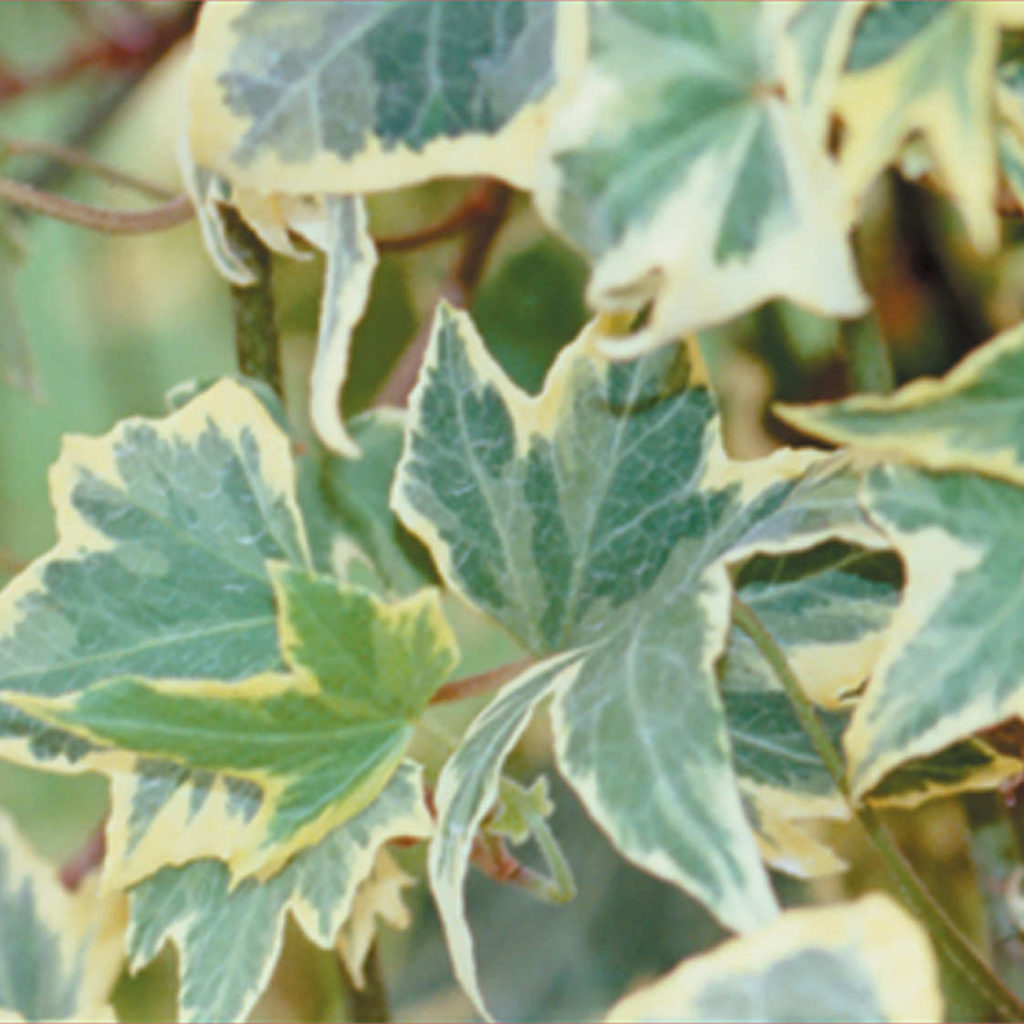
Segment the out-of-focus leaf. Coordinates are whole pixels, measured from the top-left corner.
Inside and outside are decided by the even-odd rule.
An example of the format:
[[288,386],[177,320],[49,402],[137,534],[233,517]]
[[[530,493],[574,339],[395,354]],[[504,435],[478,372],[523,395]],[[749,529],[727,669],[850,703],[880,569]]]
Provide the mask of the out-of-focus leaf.
[[940,1021],[943,1010],[937,963],[927,935],[918,922],[886,895],[869,895],[855,903],[823,908],[791,910],[760,931],[730,941],[705,954],[684,961],[670,974],[619,1001],[604,1020],[609,1022],[652,1021],[736,1022],[845,1021]]
[[14,287],[14,276],[23,257],[21,246],[10,219],[0,215],[0,374],[7,383],[37,396],[39,389],[35,376],[26,329],[17,309]]
[[914,133],[923,137],[936,170],[960,212],[971,239],[980,251],[992,251],[998,244],[996,139],[994,134],[995,76],[1001,26],[1024,25],[1024,8],[1013,2],[924,4],[890,2],[871,5],[859,20],[836,97],[836,111],[845,126],[840,161],[849,189],[861,196],[881,171],[897,159],[904,144]]
[[558,85],[578,63],[583,20],[573,5],[535,5],[512,0],[494,3],[325,3],[310,5],[284,3],[210,4],[204,9],[197,29],[190,90],[190,137],[198,162],[225,175],[233,183],[268,192],[348,194],[394,188],[441,176],[487,174],[526,188],[532,183],[549,109],[559,94]]
[[[550,157],[536,197],[545,216],[596,262],[588,293],[597,308],[638,310],[653,302],[644,326],[630,338],[607,341],[608,351],[627,358],[695,329],[728,319],[771,298],[784,297],[827,315],[850,316],[864,312],[867,302],[858,282],[847,240],[851,216],[820,129],[820,116],[807,114],[803,101],[789,102],[782,84],[793,57],[780,55],[781,19],[770,13],[771,5],[751,3],[620,3],[589,6],[589,60],[579,88],[553,118]],[[842,19],[826,29],[840,31]]]

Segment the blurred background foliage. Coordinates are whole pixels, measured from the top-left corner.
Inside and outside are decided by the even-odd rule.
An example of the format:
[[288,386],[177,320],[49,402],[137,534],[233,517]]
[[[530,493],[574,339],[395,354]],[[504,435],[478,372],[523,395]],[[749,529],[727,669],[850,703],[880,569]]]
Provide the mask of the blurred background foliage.
[[[0,431],[0,582],[55,541],[45,476],[66,433],[103,433],[123,416],[163,414],[165,392],[180,381],[231,372],[234,365],[228,291],[206,258],[195,223],[144,236],[110,236],[0,208]],[[1007,220],[1003,251],[988,261],[974,255],[949,204],[927,189],[892,175],[877,184],[855,238],[861,269],[876,309],[862,321],[843,325],[777,302],[705,333],[701,340],[723,407],[727,445],[737,458],[759,455],[791,437],[772,422],[768,403],[834,397],[856,390],[886,390],[918,375],[942,373],[993,333],[1024,318],[1024,226]],[[174,191],[181,190],[175,159],[185,77],[190,4],[0,3],[0,140],[25,139],[78,144],[102,160]],[[555,826],[577,875],[580,896],[566,909],[534,904],[520,893],[474,875],[468,892],[485,989],[504,1019],[583,1019],[598,1012],[630,986],[717,940],[721,933],[699,906],[623,863],[557,782]],[[586,265],[540,223],[523,196],[516,197],[470,307],[491,350],[523,388],[536,391],[552,358],[585,321]],[[893,816],[900,836],[959,922],[982,944],[992,943],[1005,971],[1023,975],[1021,944],[1001,897],[1016,849],[996,797],[984,796]],[[352,414],[368,407],[401,354],[425,322],[459,249],[456,239],[427,250],[383,257],[355,344],[344,407]],[[97,778],[62,778],[0,765],[0,800],[38,849],[58,864],[78,849],[104,814],[105,788]],[[452,982],[444,945],[423,884],[409,894],[416,920],[409,932],[385,936],[384,962],[397,1020],[471,1019],[471,1010]],[[309,438],[305,393],[315,334],[322,265],[276,260],[275,274],[289,407],[298,439]],[[292,928],[273,982],[253,1019],[345,1019],[345,1001],[332,954],[314,949]],[[441,219],[473,189],[474,182],[443,182],[371,200],[372,224],[377,235],[403,234]],[[0,173],[87,202],[126,209],[137,199],[90,176],[0,148]],[[174,1013],[174,956],[169,952],[140,976],[122,981],[116,1001],[123,1020],[166,1020]],[[778,879],[786,902],[837,897],[886,883],[851,830],[832,825],[828,831],[853,866],[849,874],[811,886]],[[510,655],[490,630],[462,612],[467,671],[495,664]],[[512,767],[526,781],[547,768],[542,723],[524,741]],[[953,1018],[973,1019],[979,1011],[964,993],[951,992]],[[402,852],[407,867],[422,879],[422,849]],[[476,708],[461,707],[446,724],[453,731]]]

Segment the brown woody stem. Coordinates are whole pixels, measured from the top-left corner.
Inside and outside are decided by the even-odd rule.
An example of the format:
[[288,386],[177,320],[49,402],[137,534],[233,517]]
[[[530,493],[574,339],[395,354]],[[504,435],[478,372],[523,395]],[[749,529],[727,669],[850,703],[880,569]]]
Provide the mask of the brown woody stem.
[[168,201],[177,197],[173,192],[99,161],[83,150],[77,148],[39,140],[5,139],[0,144],[0,156],[5,155],[17,156],[24,155],[41,156],[58,163],[87,170],[99,179],[134,190],[153,199]]
[[189,197],[182,195],[149,210],[137,212],[126,212],[93,206],[46,192],[27,184],[0,177],[0,200],[36,213],[101,232],[120,234],[140,234],[165,230],[187,222],[195,215]]
[[[482,182],[461,208],[439,225],[404,237],[404,245],[411,239],[428,238],[426,244],[458,232],[465,232],[465,238],[453,268],[440,289],[441,295],[455,306],[468,307],[482,276],[493,243],[508,214],[512,196],[512,188],[499,181],[488,179]],[[404,406],[417,378],[429,340],[429,324],[424,324],[398,361],[376,396],[374,404]]]

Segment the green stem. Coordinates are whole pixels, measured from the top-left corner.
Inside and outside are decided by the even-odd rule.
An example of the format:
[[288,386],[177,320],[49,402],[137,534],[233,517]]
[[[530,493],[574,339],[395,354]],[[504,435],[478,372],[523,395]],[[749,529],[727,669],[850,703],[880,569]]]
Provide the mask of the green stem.
[[284,396],[279,351],[279,341],[275,318],[270,251],[233,210],[226,210],[224,214],[230,241],[249,267],[254,271],[255,283],[247,287],[232,286],[231,290],[235,329],[235,345],[238,364],[242,373],[263,381],[283,400]]
[[905,904],[924,923],[940,953],[965,982],[987,999],[1002,1019],[1008,1021],[1024,1021],[1024,1003],[1006,987],[989,965],[973,948],[944,909],[926,888],[910,862],[905,857],[887,828],[870,806],[856,803],[851,795],[843,760],[822,722],[814,705],[806,695],[785,654],[755,614],[745,603],[733,598],[733,620],[751,639],[783,687],[798,719],[823,763],[838,791],[842,794],[890,873]]
[[381,969],[378,945],[375,940],[369,950],[364,965],[364,984],[362,988],[356,986],[340,956],[338,960],[339,968],[347,993],[350,1020],[359,1024],[383,1024],[391,1020],[388,996]]

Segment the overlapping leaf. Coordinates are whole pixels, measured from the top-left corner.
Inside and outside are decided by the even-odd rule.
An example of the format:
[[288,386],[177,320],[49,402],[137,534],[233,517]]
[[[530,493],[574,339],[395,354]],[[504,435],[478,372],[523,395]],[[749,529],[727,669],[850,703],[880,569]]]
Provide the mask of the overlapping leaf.
[[467,317],[440,309],[423,375],[413,399],[407,444],[392,498],[401,518],[426,541],[447,581],[541,656],[578,650],[583,658],[572,685],[555,686],[554,723],[560,768],[619,848],[634,862],[698,895],[728,925],[748,929],[774,911],[754,839],[740,805],[714,669],[728,630],[730,589],[725,563],[759,551],[779,553],[811,546],[829,535],[876,545],[879,539],[855,508],[850,480],[822,468],[810,471],[818,456],[788,451],[758,463],[730,464],[720,449],[712,400],[706,388],[688,385],[688,369],[674,352],[662,352],[628,365],[610,365],[594,357],[595,327],[561,355],[537,400],[516,391],[489,358]]
[[1017,326],[1003,333],[972,353],[940,380],[918,379],[889,396],[860,395],[838,402],[807,406],[777,406],[778,415],[793,426],[817,437],[931,469],[985,473],[1024,485],[1024,338],[1024,326]]
[[604,1020],[611,1022],[674,1020],[694,1021],[783,1022],[802,1020],[940,1021],[943,1010],[937,963],[925,930],[887,895],[869,895],[855,903],[823,908],[791,910],[759,932],[730,941],[705,954],[684,961],[669,974],[619,1001]]
[[96,764],[126,771],[137,765],[136,757],[166,760],[193,772],[225,774],[259,794],[247,831],[219,851],[237,877],[258,871],[266,873],[368,805],[380,791],[402,757],[418,717],[437,688],[445,681],[456,660],[454,641],[440,611],[436,593],[427,591],[389,606],[364,591],[294,567],[276,564],[270,568],[278,602],[280,646],[290,672],[260,674],[238,682],[155,679],[126,676],[96,684],[63,698],[8,696],[18,707],[77,734],[102,748]]
[[921,135],[939,175],[959,210],[976,247],[989,252],[998,244],[999,232],[995,203],[998,182],[994,125],[995,75],[1001,25],[1024,25],[1024,8],[1015,3],[972,3],[918,4],[891,2],[872,5],[860,19],[836,98],[836,109],[845,127],[840,161],[850,190],[861,195],[882,169],[895,160],[911,134]]
[[76,894],[69,893],[61,886],[55,869],[31,850],[6,816],[0,816],[0,1016],[5,1020],[51,1021],[94,1020],[112,1021],[116,1019],[108,1000],[124,959],[125,902],[123,896],[99,897],[94,884],[86,883]]
[[1019,522],[1024,503],[1022,388],[1024,330],[1010,330],[969,357],[941,381],[917,381],[886,399],[854,398],[829,406],[783,409],[782,416],[806,430],[907,464],[875,467],[867,479],[862,500],[892,540],[905,562],[908,585],[875,673],[846,736],[855,789],[863,794],[903,762],[931,754],[1019,712],[1024,705],[1024,679],[1020,667],[1023,612],[1020,582],[1024,568],[1019,555]]
[[[800,61],[800,46],[779,38],[786,22],[759,3],[627,3],[589,6],[589,60],[579,88],[553,118],[550,158],[536,196],[545,216],[595,261],[589,296],[602,309],[638,308],[655,301],[645,328],[628,341],[618,340],[613,351],[627,357],[693,329],[730,318],[770,298],[785,297],[826,314],[848,316],[863,312],[867,303],[858,283],[846,237],[851,220],[821,131],[830,72]],[[811,93],[789,102],[784,93],[794,79],[810,83]],[[848,32],[845,17],[825,25],[825,36]],[[826,39],[824,51],[837,49]]]
[[[99,681],[128,673],[155,677],[236,680],[280,667],[273,589],[265,564],[270,559],[306,564],[306,541],[295,498],[288,440],[258,399],[236,381],[222,380],[164,420],[128,419],[103,438],[66,437],[61,458],[51,471],[51,492],[57,513],[58,545],[10,583],[0,596],[0,689],[36,697],[78,692]],[[111,884],[124,884],[171,860],[213,854],[232,831],[243,828],[259,805],[259,792],[238,780],[191,773],[180,766],[149,760],[113,773],[115,811],[109,825],[106,876]],[[0,746],[6,756],[56,770],[81,770],[95,764],[87,757],[88,743],[0,704]]]
[[1024,489],[990,478],[962,473],[939,474],[890,465],[870,472],[864,497],[872,515],[892,538],[906,565],[907,586],[881,659],[845,738],[855,791],[862,793],[870,789],[889,771],[911,758],[928,755],[1006,718],[1024,713],[1024,593],[1021,586],[1024,568],[1019,536],[1024,504]]
[[572,5],[533,5],[514,0],[424,5],[414,3],[212,4],[204,9],[197,31],[190,86],[191,141],[198,163],[224,174],[231,182],[268,192],[313,193],[357,193],[397,187],[438,176],[488,174],[526,188],[532,183],[548,114],[559,85],[579,59],[582,21]]
[[836,86],[845,63],[856,26],[866,5],[865,0],[804,0],[804,2],[766,5],[765,15],[779,19],[780,29],[777,37],[778,59],[787,97],[797,110],[810,136],[825,142],[829,131]]
[[152,960],[169,940],[178,950],[180,978],[179,1013],[183,1022],[244,1020],[268,981],[281,946],[286,914],[290,913],[308,937],[323,948],[331,948],[355,908],[360,888],[372,880],[374,865],[387,842],[400,836],[421,837],[430,834],[431,818],[423,802],[422,771],[417,765],[404,761],[371,804],[315,844],[297,853],[284,869],[265,881],[248,878],[232,888],[228,869],[220,860],[201,860],[179,867],[166,867],[131,890],[129,948],[135,970]]

